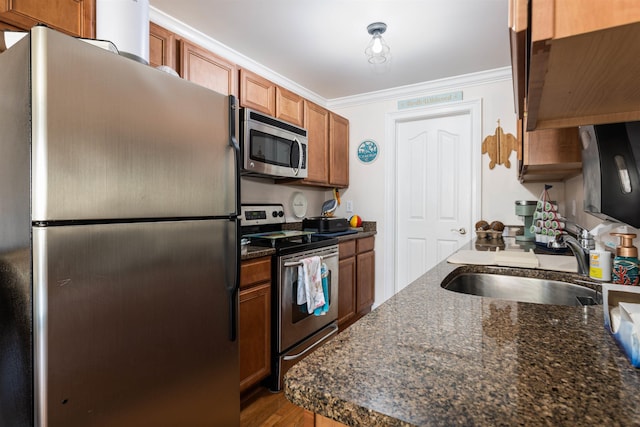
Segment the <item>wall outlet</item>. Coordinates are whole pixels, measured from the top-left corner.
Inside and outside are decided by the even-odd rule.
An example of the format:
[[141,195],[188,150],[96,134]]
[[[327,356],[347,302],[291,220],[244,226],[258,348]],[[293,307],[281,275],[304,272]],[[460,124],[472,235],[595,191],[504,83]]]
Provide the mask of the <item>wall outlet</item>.
[[347,202],[346,200],[346,212],[349,213],[353,213],[353,202],[352,200],[348,200]]

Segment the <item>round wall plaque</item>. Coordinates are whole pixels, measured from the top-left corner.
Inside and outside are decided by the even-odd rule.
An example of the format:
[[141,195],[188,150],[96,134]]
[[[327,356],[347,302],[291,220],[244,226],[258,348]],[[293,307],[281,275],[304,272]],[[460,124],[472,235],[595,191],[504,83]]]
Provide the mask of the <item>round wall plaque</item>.
[[372,140],[365,140],[360,143],[358,147],[357,152],[358,159],[362,162],[366,164],[373,162],[378,156],[379,151],[378,146],[376,142]]

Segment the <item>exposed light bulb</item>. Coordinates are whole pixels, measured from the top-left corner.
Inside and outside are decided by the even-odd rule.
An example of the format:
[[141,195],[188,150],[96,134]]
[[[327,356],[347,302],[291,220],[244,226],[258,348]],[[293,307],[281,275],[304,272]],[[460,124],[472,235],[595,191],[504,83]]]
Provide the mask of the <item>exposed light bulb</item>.
[[381,40],[379,36],[374,36],[374,39],[372,47],[372,51],[374,54],[378,54],[382,52],[382,44]]

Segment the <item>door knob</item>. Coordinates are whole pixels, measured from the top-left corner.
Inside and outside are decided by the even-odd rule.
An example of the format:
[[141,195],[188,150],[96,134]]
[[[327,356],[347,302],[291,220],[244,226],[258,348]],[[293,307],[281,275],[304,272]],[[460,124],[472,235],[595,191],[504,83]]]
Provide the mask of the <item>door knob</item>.
[[466,232],[465,228],[462,227],[458,229],[451,229],[451,231],[459,233],[461,235],[465,235],[466,233]]

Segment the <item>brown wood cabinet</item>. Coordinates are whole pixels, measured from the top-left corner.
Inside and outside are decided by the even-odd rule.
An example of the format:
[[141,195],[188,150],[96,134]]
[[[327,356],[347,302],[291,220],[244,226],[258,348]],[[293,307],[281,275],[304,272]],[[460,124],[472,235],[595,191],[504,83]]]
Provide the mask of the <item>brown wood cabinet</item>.
[[374,236],[370,236],[362,238],[344,241],[339,243],[339,292],[338,315],[338,326],[343,329],[370,311],[375,298],[375,267]]
[[339,290],[338,313],[338,325],[341,327],[350,323],[356,314],[356,260],[355,256],[356,250],[356,243],[355,239],[339,243]]
[[274,117],[276,109],[275,104],[275,94],[276,86],[268,80],[256,74],[244,69],[240,69],[240,92],[239,96],[240,102],[240,106],[252,109]]
[[304,126],[304,100],[300,95],[278,86],[272,82],[254,73],[244,69],[240,69],[240,105],[263,113],[277,118],[300,127]]
[[305,127],[308,132],[308,161],[309,173],[308,177],[299,183],[317,186],[345,188],[349,186],[349,124],[348,120],[305,99]]
[[241,262],[241,273],[239,303],[239,330],[238,334],[239,348],[240,383],[240,391],[243,392],[270,375],[271,371],[270,346],[271,332],[271,257],[263,257]]
[[[512,36],[512,63],[518,68],[514,70],[514,85],[517,105],[527,105],[517,109],[521,119],[527,113],[527,130],[562,128],[593,124],[640,120],[640,88],[635,70],[640,69],[640,3],[632,0],[613,0],[605,2],[598,0],[567,1],[563,0],[510,0],[510,29]],[[518,41],[518,37],[524,37],[525,41]]]
[[178,41],[179,55],[179,74],[185,79],[193,82],[225,95],[236,94],[236,78],[237,70],[235,64],[228,61],[197,45],[183,39]]
[[573,126],[572,128],[546,129],[529,132],[522,130],[522,158],[520,165],[519,178],[521,182],[537,182],[562,181],[581,174],[582,168],[581,145],[578,128]]
[[371,309],[375,298],[375,264],[374,241],[374,237],[370,236],[356,240],[356,264],[357,268],[356,275],[356,305],[357,313],[362,314],[368,313]]
[[292,92],[278,86],[275,87],[275,97],[276,95],[275,104],[276,112],[275,117],[295,125],[302,127],[304,123],[304,99],[300,96]]
[[176,68],[176,38],[174,33],[150,21],[149,28],[150,33],[149,44],[149,62],[152,67],[157,67],[163,65],[168,66],[175,70]]
[[329,167],[329,186],[344,188],[349,186],[349,123],[347,119],[331,112],[329,118],[329,154],[330,158]]
[[38,0],[0,0],[0,21],[10,24],[18,29],[27,30],[40,23],[70,35],[88,38],[95,38],[95,0],[50,0],[46,1]]
[[308,147],[307,151],[308,177],[303,181],[313,184],[328,184],[329,178],[329,111],[308,100],[304,100],[304,127],[308,133]]

